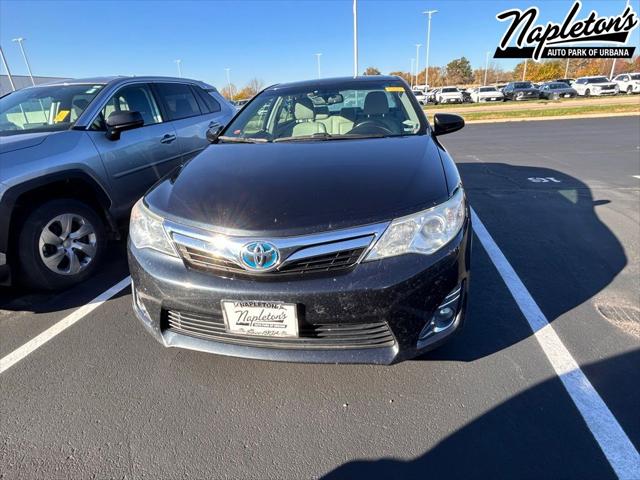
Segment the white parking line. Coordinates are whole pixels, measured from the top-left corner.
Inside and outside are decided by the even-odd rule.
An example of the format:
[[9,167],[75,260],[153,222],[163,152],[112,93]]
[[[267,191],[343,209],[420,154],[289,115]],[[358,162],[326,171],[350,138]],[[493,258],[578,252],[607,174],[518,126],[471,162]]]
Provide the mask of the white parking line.
[[631,175],[635,178],[640,179],[640,175]]
[[76,310],[58,322],[23,345],[7,355],[0,360],[0,374],[2,373],[63,331],[71,326],[83,318],[130,284],[132,279],[128,276],[111,287],[86,304]]
[[517,274],[472,208],[471,213],[474,231],[499,273],[530,326],[539,344],[583,418],[617,476],[621,479],[635,480],[640,479],[640,455],[614,416],[562,342]]

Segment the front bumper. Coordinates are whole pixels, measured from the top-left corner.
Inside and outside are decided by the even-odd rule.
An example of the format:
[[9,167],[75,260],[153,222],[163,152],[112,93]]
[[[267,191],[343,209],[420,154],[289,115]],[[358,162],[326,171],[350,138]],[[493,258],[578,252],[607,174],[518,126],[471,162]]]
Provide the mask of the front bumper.
[[[362,363],[389,364],[413,357],[438,346],[462,326],[466,309],[471,247],[470,222],[468,218],[464,227],[454,240],[441,250],[429,256],[411,254],[358,264],[354,269],[342,273],[263,279],[252,277],[229,278],[188,269],[181,259],[164,255],[148,249],[139,250],[129,242],[129,262],[133,285],[134,311],[147,330],[165,347],[177,347],[246,358],[319,363]],[[167,322],[168,312],[187,312],[197,318],[222,316],[221,303],[222,299],[275,301],[298,304],[299,326],[328,325],[386,322],[392,335],[392,341],[382,346],[337,346],[326,348],[298,344],[294,346],[270,342],[240,341],[231,338],[223,340],[209,338],[205,335],[190,335],[169,326]],[[445,299],[458,285],[463,287],[454,323],[444,331],[432,334],[418,344],[419,334]]]

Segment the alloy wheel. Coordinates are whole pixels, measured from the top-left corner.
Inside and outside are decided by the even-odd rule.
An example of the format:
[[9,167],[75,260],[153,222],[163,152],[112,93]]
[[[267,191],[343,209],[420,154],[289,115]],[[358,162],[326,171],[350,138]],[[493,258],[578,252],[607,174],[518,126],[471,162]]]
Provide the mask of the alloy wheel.
[[47,223],[40,234],[39,243],[39,251],[41,260],[48,269],[57,274],[64,275],[75,275],[87,268],[95,256],[97,249],[97,236],[94,226],[82,215],[67,213],[55,217]]

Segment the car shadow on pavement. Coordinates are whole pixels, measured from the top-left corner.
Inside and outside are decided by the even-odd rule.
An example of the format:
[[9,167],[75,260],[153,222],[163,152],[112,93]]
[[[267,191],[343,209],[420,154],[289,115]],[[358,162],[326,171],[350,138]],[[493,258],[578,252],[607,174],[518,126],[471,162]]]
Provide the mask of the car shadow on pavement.
[[[590,188],[578,179],[553,169],[482,162],[457,164],[471,205],[550,322],[585,302],[590,301],[613,281],[628,262],[622,245],[614,233],[599,219],[594,207],[610,203],[607,198],[594,199]],[[420,358],[427,360],[473,361],[506,348],[530,336],[532,332],[521,314],[478,239],[474,236],[469,303],[465,326],[452,341]],[[505,316],[505,312],[516,312],[512,315]]]
[[[36,291],[20,286],[8,287],[0,287],[0,313],[21,312],[44,313],[56,312],[79,307],[85,304],[103,292],[128,275],[128,269],[126,257],[126,242],[122,240],[108,242],[108,250],[98,272],[90,278],[80,284],[60,292]],[[120,296],[121,292],[114,297]]]
[[[346,463],[320,478],[324,480],[359,479],[474,479],[478,478],[507,479],[573,478],[602,480],[616,477],[574,405],[570,402],[558,377],[553,377],[512,397],[450,435],[419,457],[409,461],[392,458],[383,458],[376,460],[357,460]],[[619,364],[632,362],[640,365],[640,348],[627,353],[595,363],[591,367],[614,374],[619,370]],[[536,428],[531,428],[531,417],[539,417]],[[634,411],[634,405],[628,404],[628,411]]]

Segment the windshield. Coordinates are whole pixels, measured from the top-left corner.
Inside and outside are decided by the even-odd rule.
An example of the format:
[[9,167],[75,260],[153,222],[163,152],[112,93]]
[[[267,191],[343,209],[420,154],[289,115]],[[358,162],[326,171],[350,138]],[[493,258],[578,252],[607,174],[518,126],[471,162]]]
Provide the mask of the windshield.
[[607,83],[610,81],[605,77],[595,77],[597,78],[592,78],[587,80],[588,83]]
[[102,85],[81,84],[83,85],[58,85],[42,87],[35,87],[22,89],[0,98],[0,136],[12,135],[33,132],[43,132],[63,130],[70,128],[102,88]]
[[514,84],[514,88],[519,89],[521,89],[532,88],[532,84],[529,82],[519,82]]
[[423,133],[427,127],[423,115],[412,102],[413,95],[399,82],[375,82],[349,81],[333,85],[289,87],[276,87],[259,94],[230,124],[219,139],[223,142],[266,141],[326,140],[411,135]]
[[444,88],[442,89],[442,93],[458,93],[458,89],[456,88],[448,87],[450,88]]
[[482,87],[481,89],[480,87],[480,92],[494,92],[497,90],[493,87]]

